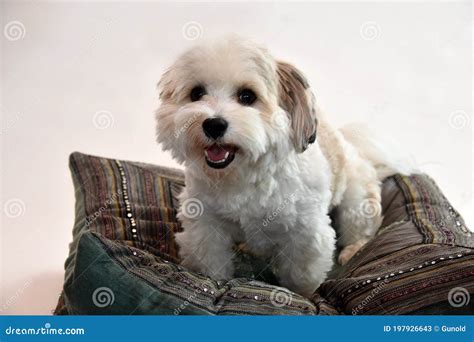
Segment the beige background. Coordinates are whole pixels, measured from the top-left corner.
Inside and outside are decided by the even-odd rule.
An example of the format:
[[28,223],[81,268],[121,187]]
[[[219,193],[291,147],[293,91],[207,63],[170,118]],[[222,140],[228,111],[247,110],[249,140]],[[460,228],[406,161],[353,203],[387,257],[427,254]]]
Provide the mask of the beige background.
[[218,3],[168,3],[146,2],[31,3],[2,1],[1,6],[1,109],[2,113],[1,148],[1,285],[0,314],[49,314],[60,292],[63,273],[63,263],[68,253],[74,211],[73,189],[67,164],[69,153],[76,151],[111,157],[175,166],[169,155],[161,152],[154,142],[153,110],[157,105],[156,83],[164,69],[184,49],[202,40],[230,32],[237,32],[267,44],[276,56],[294,63],[304,70],[315,89],[319,103],[337,125],[352,121],[362,121],[393,136],[406,150],[410,150],[422,169],[436,179],[454,205],[473,227],[472,193],[472,55],[471,44],[472,10],[469,3],[346,3]]

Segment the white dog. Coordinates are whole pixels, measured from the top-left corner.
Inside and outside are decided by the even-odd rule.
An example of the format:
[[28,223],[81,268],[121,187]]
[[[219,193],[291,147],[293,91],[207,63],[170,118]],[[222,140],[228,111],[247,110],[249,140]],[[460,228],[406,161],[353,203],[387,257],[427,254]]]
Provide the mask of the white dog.
[[338,242],[343,248],[338,260],[344,264],[364,245],[381,224],[381,180],[390,174],[407,171],[403,161],[385,147],[379,147],[380,139],[355,126],[334,130],[317,107],[308,83],[302,73],[290,64],[275,61],[266,49],[252,42],[236,37],[231,37],[193,48],[182,55],[162,77],[159,83],[161,105],[156,114],[158,139],[165,150],[170,150],[174,158],[185,165],[186,187],[180,198],[181,206],[178,216],[185,230],[176,236],[183,265],[217,279],[230,279],[233,275],[233,245],[244,242],[248,250],[271,261],[281,284],[298,293],[310,296],[324,280],[333,263],[333,255],[336,244],[336,234],[328,214],[336,207],[335,224],[340,235]]

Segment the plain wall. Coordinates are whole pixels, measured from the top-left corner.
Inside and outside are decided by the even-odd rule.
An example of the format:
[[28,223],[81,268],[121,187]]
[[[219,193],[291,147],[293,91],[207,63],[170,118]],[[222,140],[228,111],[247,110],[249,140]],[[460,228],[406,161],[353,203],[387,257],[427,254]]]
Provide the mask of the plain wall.
[[134,2],[42,3],[1,2],[1,86],[2,90],[1,171],[1,282],[0,314],[48,314],[54,306],[61,290],[64,261],[67,255],[74,217],[74,193],[68,167],[68,154],[76,151],[109,157],[176,166],[169,154],[162,152],[155,142],[153,110],[158,106],[156,84],[161,74],[180,52],[202,40],[234,31],[266,44],[275,56],[293,63],[303,70],[314,87],[318,103],[336,125],[359,120],[395,138],[439,184],[452,203],[473,227],[473,216],[471,40],[472,12],[470,3],[441,2],[361,3],[334,2],[302,3],[182,3]]

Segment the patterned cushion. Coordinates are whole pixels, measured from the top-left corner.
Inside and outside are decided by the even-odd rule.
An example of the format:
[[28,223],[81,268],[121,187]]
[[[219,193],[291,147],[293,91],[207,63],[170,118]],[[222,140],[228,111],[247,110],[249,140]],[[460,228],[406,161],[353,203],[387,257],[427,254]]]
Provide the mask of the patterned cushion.
[[70,160],[76,194],[76,216],[69,256],[65,264],[66,272],[64,290],[56,310],[57,314],[273,314],[300,315],[445,313],[472,312],[474,303],[465,301],[474,290],[474,242],[461,217],[450,205],[432,180],[425,175],[395,176],[386,180],[383,187],[383,201],[384,223],[377,235],[343,268],[323,284],[310,300],[278,286],[274,277],[263,261],[239,251],[236,258],[236,278],[230,281],[215,281],[180,267],[174,235],[180,228],[176,215],[176,196],[184,185],[182,172],[146,164],[114,160],[73,153]]
[[386,180],[383,186],[382,197],[383,223],[377,234],[339,273],[336,278],[324,282],[318,292],[344,314],[397,314],[424,313],[453,314],[462,312],[473,313],[474,301],[468,301],[470,294],[474,293],[474,240],[461,217],[452,207],[431,178],[425,175],[401,176],[397,175]]

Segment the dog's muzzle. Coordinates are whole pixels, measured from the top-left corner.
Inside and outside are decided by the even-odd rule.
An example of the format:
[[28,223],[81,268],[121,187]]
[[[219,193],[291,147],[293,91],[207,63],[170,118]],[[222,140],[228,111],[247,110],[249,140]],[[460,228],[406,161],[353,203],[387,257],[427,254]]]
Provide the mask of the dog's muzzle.
[[[205,157],[207,165],[216,169],[221,169],[227,167],[235,158],[236,147],[232,145],[224,144],[216,142],[204,150]],[[220,117],[206,119],[202,124],[203,130],[206,136],[211,139],[216,140],[223,137],[228,127],[228,122],[224,119]]]

